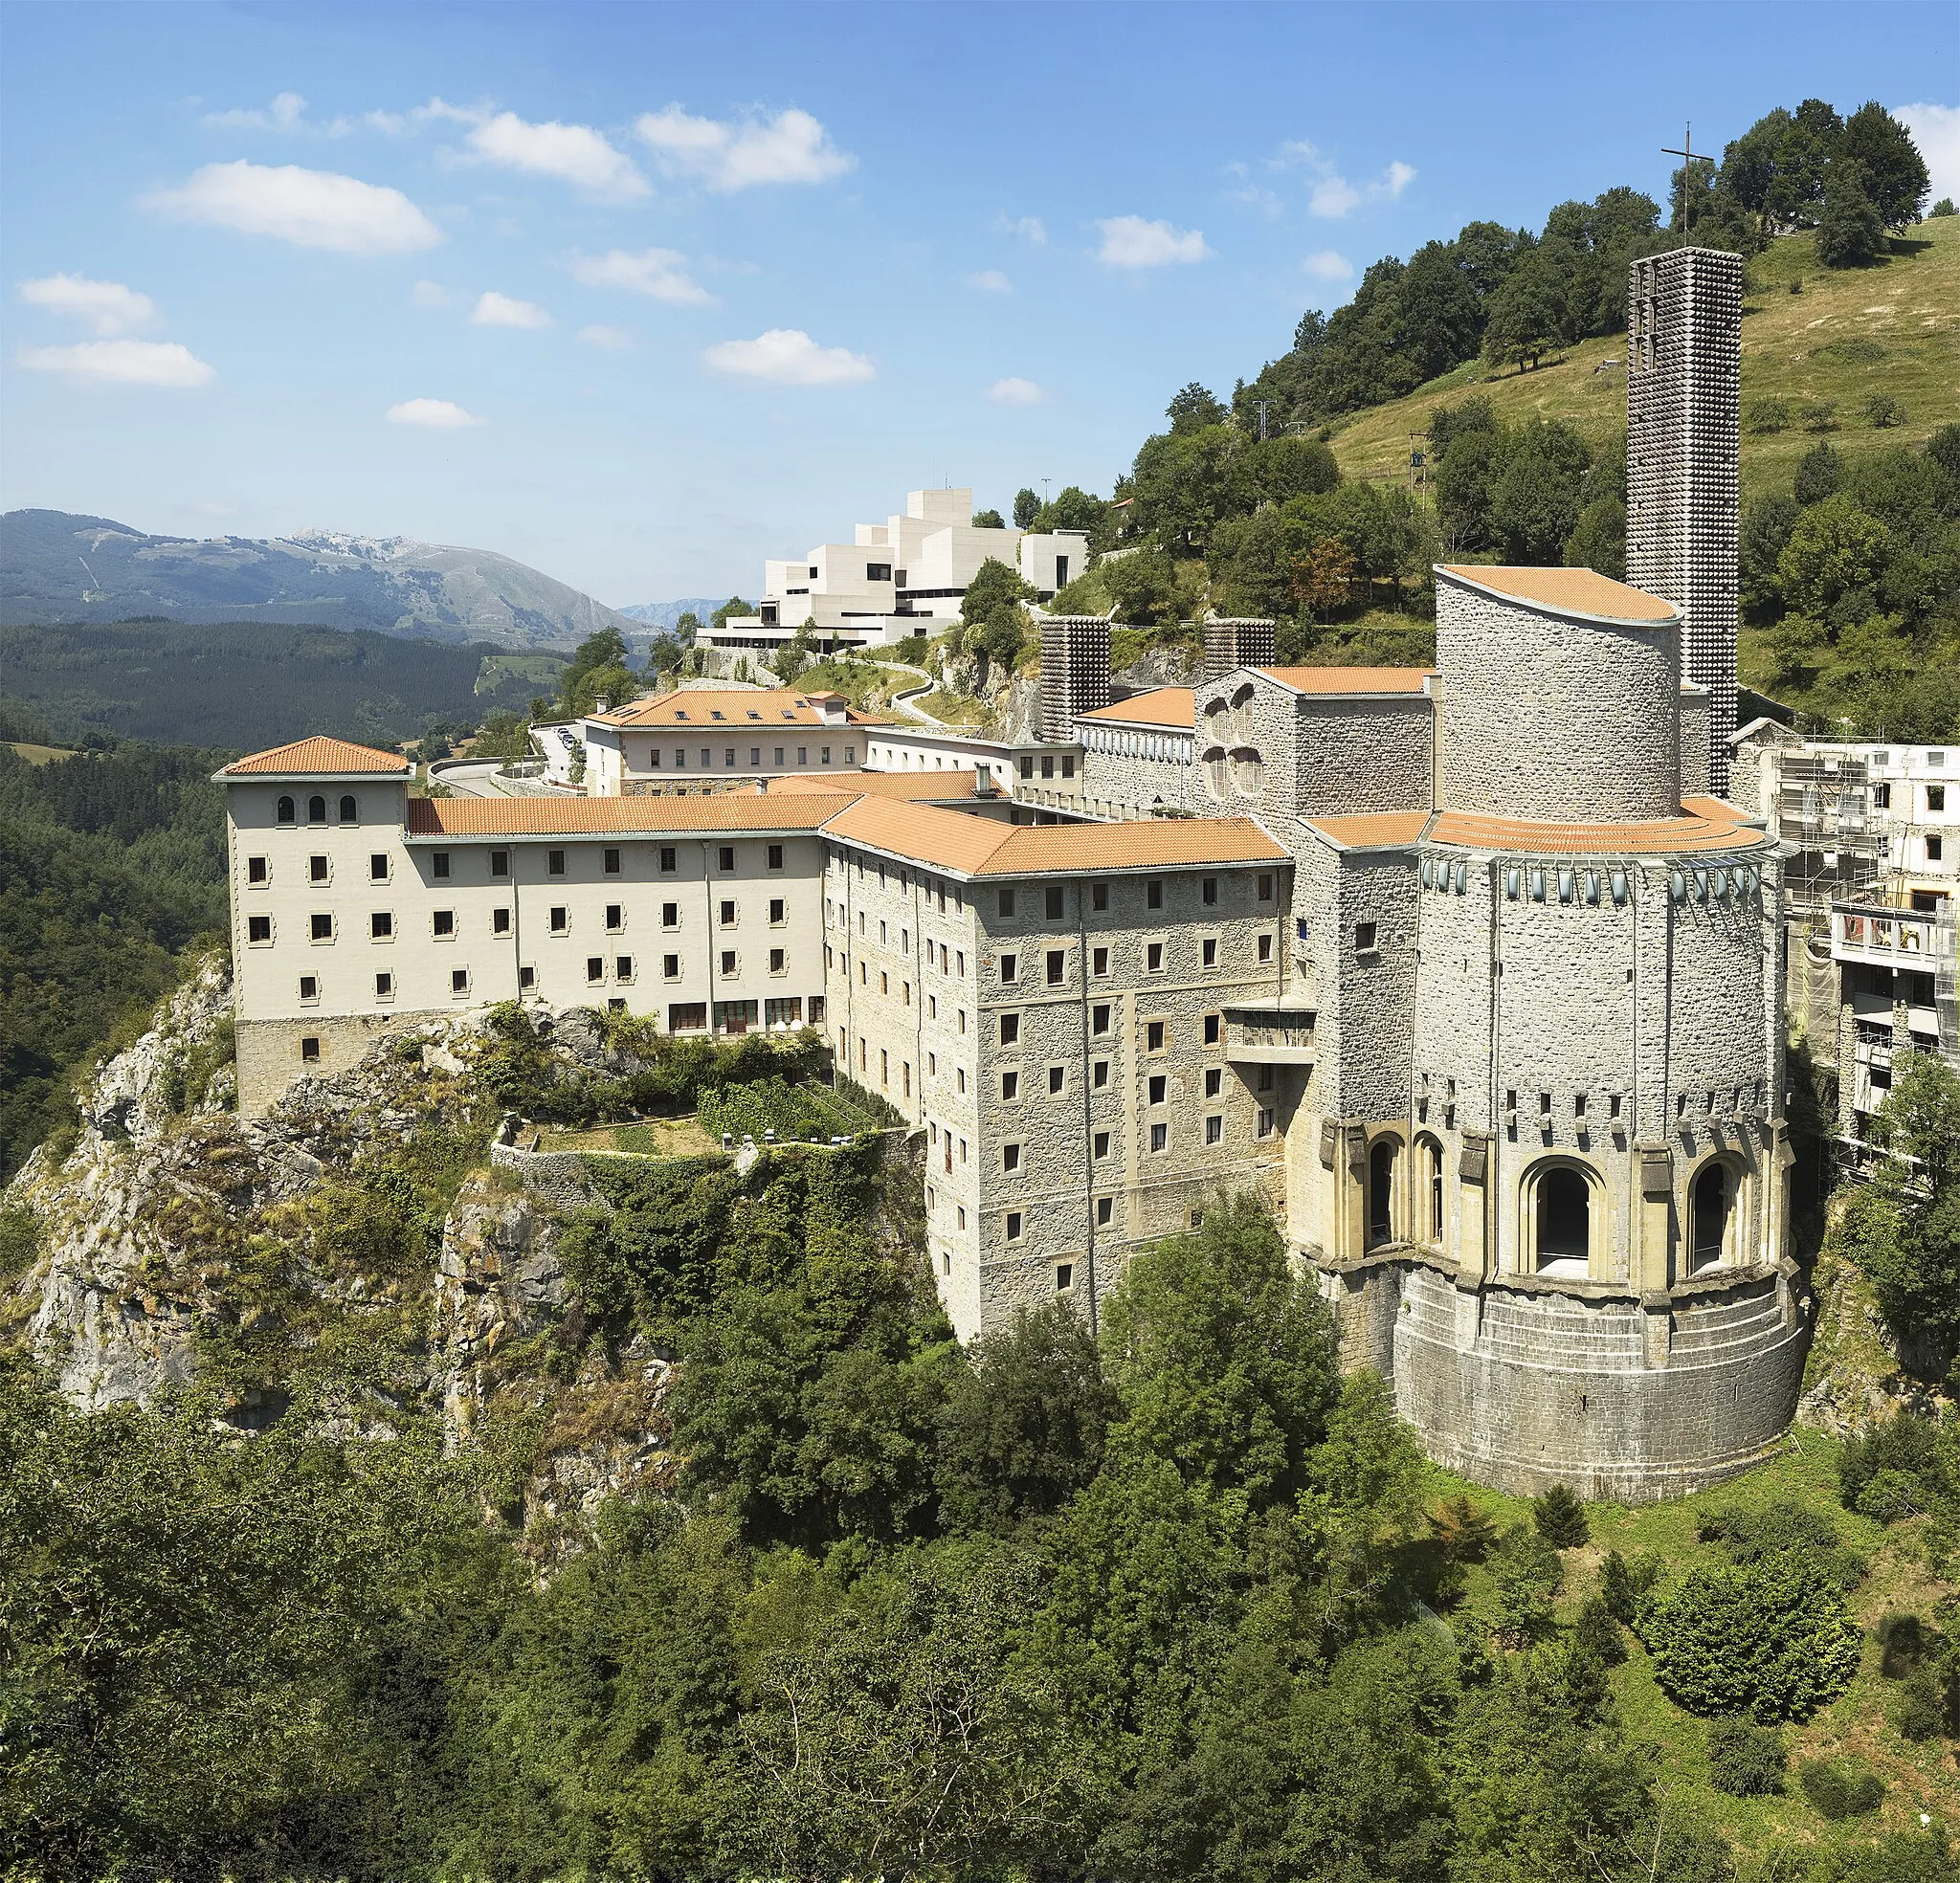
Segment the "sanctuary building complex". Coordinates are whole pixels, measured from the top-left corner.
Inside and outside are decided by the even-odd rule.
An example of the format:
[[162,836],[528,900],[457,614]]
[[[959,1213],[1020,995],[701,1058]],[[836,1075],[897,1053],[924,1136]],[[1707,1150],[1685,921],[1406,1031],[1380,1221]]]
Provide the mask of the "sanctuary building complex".
[[[1682,655],[1700,609],[1719,657],[1725,590],[1706,554],[1671,551],[1668,518],[1719,544],[1693,507],[1725,500],[1697,470],[1685,503],[1653,507],[1655,585],[1642,588],[1583,570],[1439,565],[1435,668],[1343,669],[1279,665],[1268,624],[1212,622],[1195,684],[1112,699],[1106,622],[1052,617],[1043,623],[1043,743],[1017,754],[910,744],[805,695],[729,693],[725,735],[659,724],[653,737],[683,754],[784,750],[732,788],[481,801],[412,799],[399,757],[316,738],[228,766],[241,1104],[262,1109],[297,1076],[347,1064],[404,1020],[507,1000],[619,1007],[679,1033],[817,1027],[840,1072],[897,1109],[924,1163],[926,1243],[938,1288],[963,1338],[1061,1295],[1092,1322],[1136,1250],[1195,1223],[1220,1190],[1259,1189],[1334,1308],[1346,1357],[1380,1368],[1435,1457],[1492,1484],[1636,1499],[1692,1491],[1762,1457],[1793,1413],[1806,1330],[1789,1246],[1781,886],[1787,845],[1711,787],[1724,675]],[[1631,395],[1640,476],[1681,436],[1703,454],[1736,442],[1718,345],[1695,322],[1728,319],[1721,297],[1641,295],[1636,277],[1631,378],[1699,363],[1662,400]],[[1693,250],[1689,272],[1735,265]]]

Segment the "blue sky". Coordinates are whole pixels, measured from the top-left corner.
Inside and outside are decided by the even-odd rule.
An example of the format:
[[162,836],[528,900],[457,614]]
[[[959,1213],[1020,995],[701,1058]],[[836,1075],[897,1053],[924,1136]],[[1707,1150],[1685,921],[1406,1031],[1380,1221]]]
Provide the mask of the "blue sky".
[[1222,391],[1284,348],[1304,306],[1338,306],[1366,264],[1482,217],[1537,227],[1553,202],[1627,182],[1660,195],[1684,119],[1716,149],[1770,107],[1810,96],[1916,107],[1937,190],[1960,195],[1960,11],[1950,5],[1275,6],[15,5],[0,20],[0,238],[6,268],[0,379],[0,505],[84,510],[162,533],[267,535],[311,526],[472,544],[517,556],[613,604],[755,588],[760,564],[898,507],[907,487],[954,481],[1004,511],[1021,483],[1109,488],[1179,385],[1197,377]]

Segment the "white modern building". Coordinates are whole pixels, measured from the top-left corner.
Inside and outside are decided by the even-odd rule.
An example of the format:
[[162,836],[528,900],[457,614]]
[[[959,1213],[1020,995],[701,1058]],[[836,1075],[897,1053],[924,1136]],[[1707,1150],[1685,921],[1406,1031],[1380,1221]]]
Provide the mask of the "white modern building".
[[705,628],[698,638],[702,646],[768,653],[785,644],[805,629],[820,650],[893,643],[957,617],[966,589],[989,559],[1009,565],[1045,599],[1087,569],[1088,539],[1075,532],[1038,534],[974,524],[970,486],[909,492],[905,511],[879,523],[858,523],[852,543],[818,543],[802,557],[766,562],[762,596],[755,615],[729,617],[721,628]]

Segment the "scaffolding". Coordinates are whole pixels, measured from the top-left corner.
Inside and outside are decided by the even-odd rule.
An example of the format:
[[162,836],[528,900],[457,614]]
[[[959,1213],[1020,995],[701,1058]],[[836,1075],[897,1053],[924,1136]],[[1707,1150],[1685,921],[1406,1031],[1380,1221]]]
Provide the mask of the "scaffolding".
[[1791,912],[1821,916],[1835,900],[1847,900],[1872,888],[1883,870],[1887,820],[1874,816],[1869,768],[1863,758],[1793,752],[1781,755],[1778,770],[1777,832],[1795,849],[1786,866],[1785,888]]

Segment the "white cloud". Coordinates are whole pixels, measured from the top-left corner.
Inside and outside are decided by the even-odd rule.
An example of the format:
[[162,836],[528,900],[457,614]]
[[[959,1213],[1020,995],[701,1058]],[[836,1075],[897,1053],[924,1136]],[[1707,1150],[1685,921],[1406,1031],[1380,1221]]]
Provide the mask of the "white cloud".
[[1007,294],[1013,291],[1009,277],[1002,271],[990,269],[979,272],[969,277],[969,285],[976,289],[992,293]]
[[1098,221],[1103,239],[1097,257],[1108,265],[1125,268],[1142,268],[1198,262],[1212,255],[1199,230],[1180,231],[1165,220],[1147,220],[1135,215],[1125,215]]
[[390,408],[386,415],[387,421],[393,424],[439,430],[458,430],[485,425],[488,421],[471,413],[454,402],[423,397],[399,403]]
[[629,329],[612,325],[592,324],[582,327],[577,336],[580,343],[602,350],[616,351],[633,351],[636,344],[635,337]]
[[657,161],[668,173],[695,178],[715,190],[734,190],[764,184],[813,184],[827,181],[855,167],[858,159],[835,149],[822,124],[806,111],[787,109],[772,119],[754,118],[724,122],[691,116],[676,103],[657,113],[643,114],[636,122],[636,134],[657,152]]
[[180,343],[116,339],[69,345],[23,348],[16,359],[27,369],[58,373],[79,382],[107,386],[144,386],[184,388],[202,387],[214,378],[214,370]]
[[85,321],[97,334],[105,337],[125,333],[148,324],[156,313],[150,298],[122,284],[58,273],[53,276],[21,281],[16,296],[23,302]]
[[366,255],[412,252],[441,243],[443,233],[400,191],[336,173],[291,166],[264,166],[242,161],[204,166],[180,188],[157,191],[145,199],[147,207],[173,219],[206,223],[248,233],[275,236],[299,246]]
[[302,127],[305,100],[302,96],[294,92],[283,92],[277,95],[265,109],[236,109],[206,114],[203,122],[210,126],[220,128],[267,130],[289,132]]
[[419,308],[444,308],[454,303],[456,297],[451,291],[433,281],[425,278],[415,282],[411,294],[412,304]]
[[994,403],[1018,407],[1031,406],[1041,402],[1046,396],[1044,389],[1032,381],[1018,377],[1004,377],[993,384],[989,389],[986,396]]
[[506,110],[478,123],[464,140],[470,151],[482,161],[525,173],[551,177],[571,184],[589,195],[611,201],[635,201],[650,194],[649,186],[630,158],[612,146],[601,133],[588,126],[551,122],[532,123]]
[[1351,262],[1335,250],[1322,250],[1306,256],[1301,264],[1303,272],[1314,279],[1325,282],[1342,282],[1352,278],[1354,271]]
[[1392,161],[1378,178],[1356,187],[1339,171],[1337,165],[1309,141],[1292,141],[1281,144],[1279,154],[1268,162],[1268,167],[1279,171],[1303,167],[1315,177],[1309,195],[1308,212],[1324,218],[1339,219],[1364,204],[1397,201],[1416,176],[1415,168],[1399,160]]
[[1045,226],[1040,218],[1032,215],[1011,218],[1003,213],[996,216],[993,226],[996,232],[1021,239],[1037,246],[1045,244],[1047,237]]
[[1950,196],[1960,201],[1960,106],[1946,106],[1929,103],[1915,103],[1895,108],[1893,115],[1907,126],[1928,170],[1932,201]]
[[553,324],[551,316],[539,305],[489,290],[479,297],[470,317],[471,324],[530,330],[546,329]]
[[687,255],[658,247],[638,252],[612,250],[603,255],[590,256],[574,254],[568,264],[575,279],[589,286],[618,288],[675,305],[716,305],[715,298],[696,282],[687,272]]
[[727,341],[707,348],[702,358],[713,369],[725,373],[798,386],[823,386],[859,383],[873,379],[877,373],[870,360],[840,347],[821,347],[803,330],[779,328],[767,331],[752,341]]

